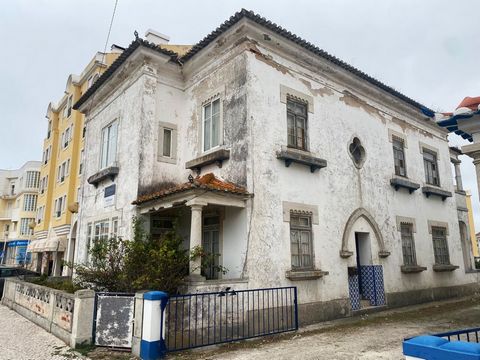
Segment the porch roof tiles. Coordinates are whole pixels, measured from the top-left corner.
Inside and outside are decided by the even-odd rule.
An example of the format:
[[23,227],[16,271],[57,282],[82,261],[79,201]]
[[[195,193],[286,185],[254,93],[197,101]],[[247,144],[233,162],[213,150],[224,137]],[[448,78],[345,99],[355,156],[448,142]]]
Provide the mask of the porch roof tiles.
[[151,201],[159,199],[174,194],[194,189],[202,189],[210,191],[241,195],[249,195],[248,191],[243,187],[237,185],[217,178],[212,172],[199,177],[193,178],[188,182],[175,185],[140,196],[131,204],[138,205]]

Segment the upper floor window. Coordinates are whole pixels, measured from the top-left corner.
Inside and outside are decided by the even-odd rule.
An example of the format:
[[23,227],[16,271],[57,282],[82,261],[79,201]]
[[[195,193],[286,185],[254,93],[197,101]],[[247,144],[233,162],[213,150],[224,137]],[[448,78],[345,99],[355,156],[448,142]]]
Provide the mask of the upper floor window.
[[291,147],[302,150],[307,150],[307,104],[305,103],[293,100],[291,98],[287,98],[287,124],[288,146]]
[[64,132],[62,134],[61,145],[62,149],[66,148],[69,144],[72,138],[73,128],[73,126],[69,126],[71,127],[66,128]]
[[37,195],[35,194],[25,194],[24,197],[23,207],[23,211],[35,211],[37,202]]
[[203,106],[203,150],[207,151],[218,146],[220,143],[221,138],[220,133],[221,129],[220,118],[220,99],[217,99],[208,103]]
[[114,122],[110,124],[102,129],[101,148],[101,162],[100,167],[103,168],[113,165],[116,160],[117,139],[118,125],[118,121],[114,121]]
[[51,145],[48,147],[47,147],[43,153],[43,157],[42,160],[44,164],[47,164],[51,156]]
[[296,214],[291,214],[290,219],[290,230],[291,252],[291,259],[292,269],[309,269],[313,268],[312,230],[312,219],[310,215]]
[[39,224],[43,221],[44,217],[45,206],[40,206],[42,207],[38,207],[37,212],[37,224]]
[[10,186],[10,195],[15,195],[15,183],[11,183]]
[[33,235],[33,230],[34,229],[30,228],[30,223],[34,222],[35,220],[36,219],[28,218],[21,218],[20,221],[20,235]]
[[423,148],[424,170],[425,168],[426,183],[432,185],[436,186],[440,186],[440,181],[438,172],[437,157],[436,153]]
[[64,117],[66,118],[70,117],[72,111],[73,99],[73,95],[70,95],[67,100],[67,103],[64,109]]
[[99,75],[100,74],[96,73],[92,75],[91,75],[88,80],[88,84],[87,85],[89,89],[98,79],[99,77]]
[[36,171],[27,171],[26,181],[25,186],[27,188],[38,188],[39,186],[40,172]]
[[413,234],[413,224],[407,223],[401,223],[400,226],[402,245],[403,260],[403,264],[409,266],[413,266],[417,265],[415,246]]
[[71,159],[68,159],[62,163],[58,168],[57,177],[57,181],[62,183],[69,174],[70,160]]
[[394,159],[395,175],[402,176],[406,176],[405,154],[404,149],[404,140],[396,137],[392,137],[393,151],[394,155]]
[[50,119],[48,122],[47,137],[47,139],[49,139],[51,135],[52,122]]
[[162,155],[166,157],[171,157],[172,153],[172,129],[163,128],[163,144]]
[[39,189],[41,194],[44,194],[45,190],[46,191],[48,184],[48,175],[47,175],[41,179],[40,182],[40,187]]
[[58,219],[65,210],[66,204],[66,195],[63,195],[65,196],[60,197],[55,200],[54,209],[54,216]]
[[438,265],[449,265],[450,263],[448,247],[447,240],[447,231],[445,227],[440,227],[432,226],[431,230],[432,232],[432,236],[434,252],[435,264]]
[[80,154],[79,167],[79,175],[81,175],[83,171],[84,154],[84,149],[82,149]]

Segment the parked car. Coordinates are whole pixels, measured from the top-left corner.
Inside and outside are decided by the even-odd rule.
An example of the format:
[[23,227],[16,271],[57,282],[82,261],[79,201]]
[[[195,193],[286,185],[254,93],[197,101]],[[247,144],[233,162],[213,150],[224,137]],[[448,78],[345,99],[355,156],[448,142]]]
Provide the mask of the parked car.
[[40,274],[36,272],[26,269],[17,267],[1,266],[0,267],[0,297],[3,296],[3,293],[5,278],[14,277],[35,276],[40,276]]

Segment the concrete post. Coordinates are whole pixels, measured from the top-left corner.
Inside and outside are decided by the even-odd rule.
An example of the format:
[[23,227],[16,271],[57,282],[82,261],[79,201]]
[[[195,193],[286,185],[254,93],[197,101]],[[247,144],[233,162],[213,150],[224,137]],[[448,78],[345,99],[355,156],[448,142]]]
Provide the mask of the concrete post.
[[84,344],[91,344],[93,339],[92,338],[93,326],[94,318],[93,320],[95,301],[95,292],[92,290],[80,290],[75,293],[75,298],[73,316],[71,337],[70,346],[74,348],[79,345]]
[[143,360],[154,360],[162,358],[166,354],[165,333],[165,310],[168,300],[168,294],[160,291],[152,291],[144,294],[143,297],[143,313],[142,336],[140,351],[140,358]]
[[[191,220],[190,243],[190,252],[191,254],[196,247],[202,247],[202,208],[208,204],[202,203],[194,202],[196,203],[186,204],[191,207]],[[206,279],[201,275],[201,258],[198,257],[190,260],[189,269],[189,277],[190,281],[201,281]]]
[[143,318],[143,298],[146,291],[142,291],[135,294],[134,319],[133,333],[132,340],[132,354],[138,357],[140,357],[141,342],[142,338]]

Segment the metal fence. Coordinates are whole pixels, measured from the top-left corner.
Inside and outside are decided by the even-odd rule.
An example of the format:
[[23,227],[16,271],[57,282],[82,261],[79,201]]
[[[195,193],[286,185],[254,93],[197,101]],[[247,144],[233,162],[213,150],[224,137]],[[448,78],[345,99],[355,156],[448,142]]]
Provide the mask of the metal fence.
[[165,343],[168,351],[176,351],[229,342],[292,331],[298,328],[297,287],[280,287],[274,288],[243,290],[234,291],[228,288],[224,291],[171,296],[165,311]]
[[103,346],[117,348],[131,348],[132,344],[134,308],[135,302],[135,293],[96,292],[95,295],[94,316],[93,333],[94,344],[98,346]]
[[435,336],[445,338],[449,341],[458,341],[475,342],[479,343],[479,336],[480,328],[472,328],[468,329],[465,329],[461,330],[442,333],[436,334],[432,334]]

